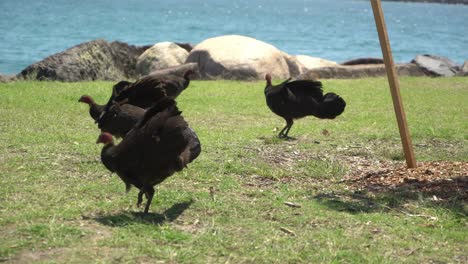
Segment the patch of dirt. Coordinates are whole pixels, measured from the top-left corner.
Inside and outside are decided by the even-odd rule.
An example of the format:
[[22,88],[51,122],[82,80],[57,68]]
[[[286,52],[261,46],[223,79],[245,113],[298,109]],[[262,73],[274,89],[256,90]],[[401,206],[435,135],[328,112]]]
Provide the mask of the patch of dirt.
[[299,141],[286,141],[281,145],[268,144],[255,147],[245,147],[248,151],[252,151],[257,153],[260,158],[267,163],[278,166],[285,167],[292,167],[295,163],[300,162],[304,162],[308,161],[312,159],[318,159],[318,154],[309,152],[300,149],[296,147]]
[[257,175],[252,175],[252,176],[247,178],[243,181],[245,186],[249,186],[257,188],[266,187],[272,186],[278,182],[278,180],[271,178],[261,176]]
[[[323,153],[309,152],[297,148],[298,140],[279,144],[269,144],[245,149],[255,152],[262,160],[271,165],[294,170],[298,162],[307,162],[319,160],[327,160],[341,164],[346,167],[348,172],[339,183],[344,183],[347,189],[354,191],[361,191],[365,190],[374,193],[385,191],[415,191],[431,196],[435,202],[454,198],[468,201],[468,162],[437,161],[429,162],[418,162],[416,169],[407,169],[405,162],[371,157],[374,155],[355,155],[351,152],[347,152],[340,149],[341,154],[324,152]],[[306,178],[296,179],[288,177],[282,177],[278,180],[257,175],[251,175],[248,179],[244,179],[244,185],[256,188],[270,188],[279,183],[292,183],[305,184],[304,180],[311,184],[317,182],[328,185],[338,183],[332,179],[320,179]],[[374,147],[352,146],[345,149],[363,149],[370,154]],[[444,142],[431,141],[425,144],[440,145]]]
[[175,221],[172,225],[174,228],[179,230],[185,232],[193,234],[198,233],[204,228],[203,224],[201,224],[199,219],[195,219],[195,220],[190,222],[182,221]]
[[342,182],[346,184],[351,190],[365,190],[376,193],[386,190],[417,190],[421,192],[432,196],[433,201],[443,200],[456,197],[468,201],[468,162],[452,162],[448,161],[426,162],[417,162],[417,168],[412,169],[408,169],[404,162],[381,161],[373,161],[368,159],[355,157],[348,157],[351,170],[344,178]]
[[40,250],[26,250],[21,252],[5,263],[13,263],[17,264],[28,263],[56,262],[61,263],[92,263],[98,260],[105,263],[120,263],[125,256],[127,249],[123,248],[118,248],[104,247],[99,247],[69,248],[56,248]]
[[[117,254],[123,255],[123,249],[118,249],[98,246],[98,241],[109,238],[112,236],[111,228],[99,224],[94,221],[88,220],[89,218],[84,216],[82,220],[73,221],[69,222],[77,226],[81,229],[85,230],[86,234],[82,239],[85,247],[81,251],[91,250],[93,256],[97,256],[111,258]],[[12,263],[27,263],[46,262],[52,260],[62,262],[69,262],[65,259],[79,254],[80,249],[74,248],[50,248],[48,249],[30,249],[21,251],[9,260]],[[91,255],[87,255],[91,258],[92,259]]]
[[6,262],[9,263],[31,263],[42,262],[48,260],[55,259],[59,256],[65,254],[68,249],[56,248],[58,249],[40,250],[32,250],[24,251],[20,253],[10,260],[12,262]]
[[92,244],[92,245],[96,245],[98,241],[109,238],[112,236],[112,232],[111,228],[100,224],[94,221],[90,220],[87,219],[91,219],[90,218],[86,216],[82,216],[83,220],[79,220],[77,223],[82,230],[83,228],[86,232],[86,234],[85,238],[89,239]]

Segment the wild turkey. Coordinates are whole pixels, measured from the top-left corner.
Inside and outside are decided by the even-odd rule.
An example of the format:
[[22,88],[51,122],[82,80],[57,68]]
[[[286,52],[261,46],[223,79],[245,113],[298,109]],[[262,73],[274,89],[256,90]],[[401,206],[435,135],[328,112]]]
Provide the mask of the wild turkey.
[[96,121],[104,111],[105,105],[100,105],[96,104],[94,100],[91,96],[87,95],[82,95],[78,101],[79,102],[85,103],[89,105],[89,113],[92,118]]
[[108,109],[113,103],[119,103],[121,104],[126,103],[141,107],[146,109],[162,97],[161,90],[164,91],[165,95],[171,98],[175,99],[181,92],[187,88],[190,82],[190,76],[194,72],[188,69],[182,77],[173,74],[165,75],[147,75],[132,83],[126,81],[122,81],[114,85],[112,95],[107,104]]
[[270,73],[265,75],[266,85],[264,92],[267,104],[273,113],[284,118],[286,122],[286,126],[279,132],[278,137],[283,138],[289,138],[288,134],[293,124],[293,120],[311,115],[323,119],[333,119],[339,115],[344,111],[346,104],[342,98],[334,93],[328,93],[323,96],[322,85],[321,81],[307,80],[301,80],[291,81],[291,78],[277,85],[272,85]]
[[171,98],[176,98],[183,90],[187,88],[190,82],[190,76],[194,72],[191,70],[187,70],[182,77],[173,74],[163,75],[147,75],[138,80],[133,83],[126,81],[121,81],[114,85],[111,96],[97,121],[99,124],[113,104],[129,104],[140,107],[144,109],[151,107],[156,101],[163,97],[167,96]]
[[[145,110],[139,107],[127,104],[119,105],[121,104],[115,104],[110,107],[107,114],[103,117],[101,116],[105,109],[105,105],[100,105],[96,104],[91,96],[87,95],[83,95],[79,100],[79,102],[87,103],[90,107],[89,112],[91,116],[98,124],[98,126],[102,131],[110,133],[117,137],[124,137],[127,132],[131,130],[136,123],[144,116]],[[100,121],[97,120],[101,117]]]
[[108,132],[117,137],[123,138],[135,125],[145,114],[145,110],[137,106],[126,104],[122,105],[118,104],[114,104],[108,109],[106,116],[105,114],[98,123],[98,127],[104,132]]
[[150,108],[146,112],[144,116],[140,121],[123,139],[118,145],[115,145],[111,134],[104,132],[98,137],[97,143],[102,143],[105,145],[101,152],[101,159],[106,168],[112,172],[116,172],[126,185],[127,192],[132,185],[136,187],[140,190],[138,195],[137,206],[142,204],[143,194],[145,194],[147,201],[144,211],[145,215],[148,211],[154,194],[154,186],[160,183],[177,171],[181,171],[189,163],[198,157],[201,151],[200,141],[194,131],[190,128],[178,109],[174,100],[167,97],[163,97]]

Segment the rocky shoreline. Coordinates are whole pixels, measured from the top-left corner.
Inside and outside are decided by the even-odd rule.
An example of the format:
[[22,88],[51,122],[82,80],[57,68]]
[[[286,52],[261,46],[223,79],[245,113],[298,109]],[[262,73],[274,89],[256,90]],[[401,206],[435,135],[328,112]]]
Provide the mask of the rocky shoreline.
[[[360,58],[345,62],[339,63],[320,58],[303,55],[290,55],[267,43],[249,37],[234,35],[228,35],[207,39],[196,45],[185,43],[159,42],[153,45],[143,46],[136,46],[117,41],[111,42],[100,39],[79,44],[64,51],[57,53],[27,67],[15,76],[0,75],[0,82],[19,80],[61,81],[68,82],[104,80],[114,81],[135,79],[143,75],[173,72],[177,73],[190,68],[198,72],[196,79],[208,79],[258,80],[264,78],[266,73],[270,73],[274,78],[283,79],[291,77],[300,79],[319,78],[325,79],[330,78],[341,79],[385,76],[386,72],[381,58]],[[418,55],[410,62],[396,65],[397,70],[400,76],[446,76],[468,76],[468,60],[461,66],[446,58],[430,55]]]

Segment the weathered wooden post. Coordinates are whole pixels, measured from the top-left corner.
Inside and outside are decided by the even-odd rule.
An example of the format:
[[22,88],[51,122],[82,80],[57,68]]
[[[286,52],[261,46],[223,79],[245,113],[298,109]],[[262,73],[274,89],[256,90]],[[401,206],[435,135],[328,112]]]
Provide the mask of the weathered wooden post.
[[371,0],[372,10],[373,8],[374,17],[378,33],[387,75],[391,93],[396,116],[403,147],[407,165],[408,168],[414,168],[417,166],[411,139],[401,98],[400,91],[400,86],[394,63],[387,31],[384,18],[381,2],[381,0]]

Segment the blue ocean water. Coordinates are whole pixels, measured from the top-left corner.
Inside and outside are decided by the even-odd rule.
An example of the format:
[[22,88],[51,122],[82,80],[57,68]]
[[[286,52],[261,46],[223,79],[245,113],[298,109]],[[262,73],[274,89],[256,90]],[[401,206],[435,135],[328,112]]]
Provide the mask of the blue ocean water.
[[[320,57],[340,62],[346,60],[359,57],[381,57],[381,53],[370,3],[365,0],[165,0],[0,0],[0,73],[9,74],[17,73],[29,65],[57,52],[86,41],[101,38],[111,41],[118,40],[137,45],[146,45],[164,41],[189,42],[195,44],[207,38],[229,34],[237,34],[249,36],[267,42],[292,55],[302,54]],[[425,4],[394,2],[384,2],[383,6],[395,61],[400,62],[408,62],[418,54],[426,53],[445,56],[459,63],[468,58],[468,6],[464,5]]]

